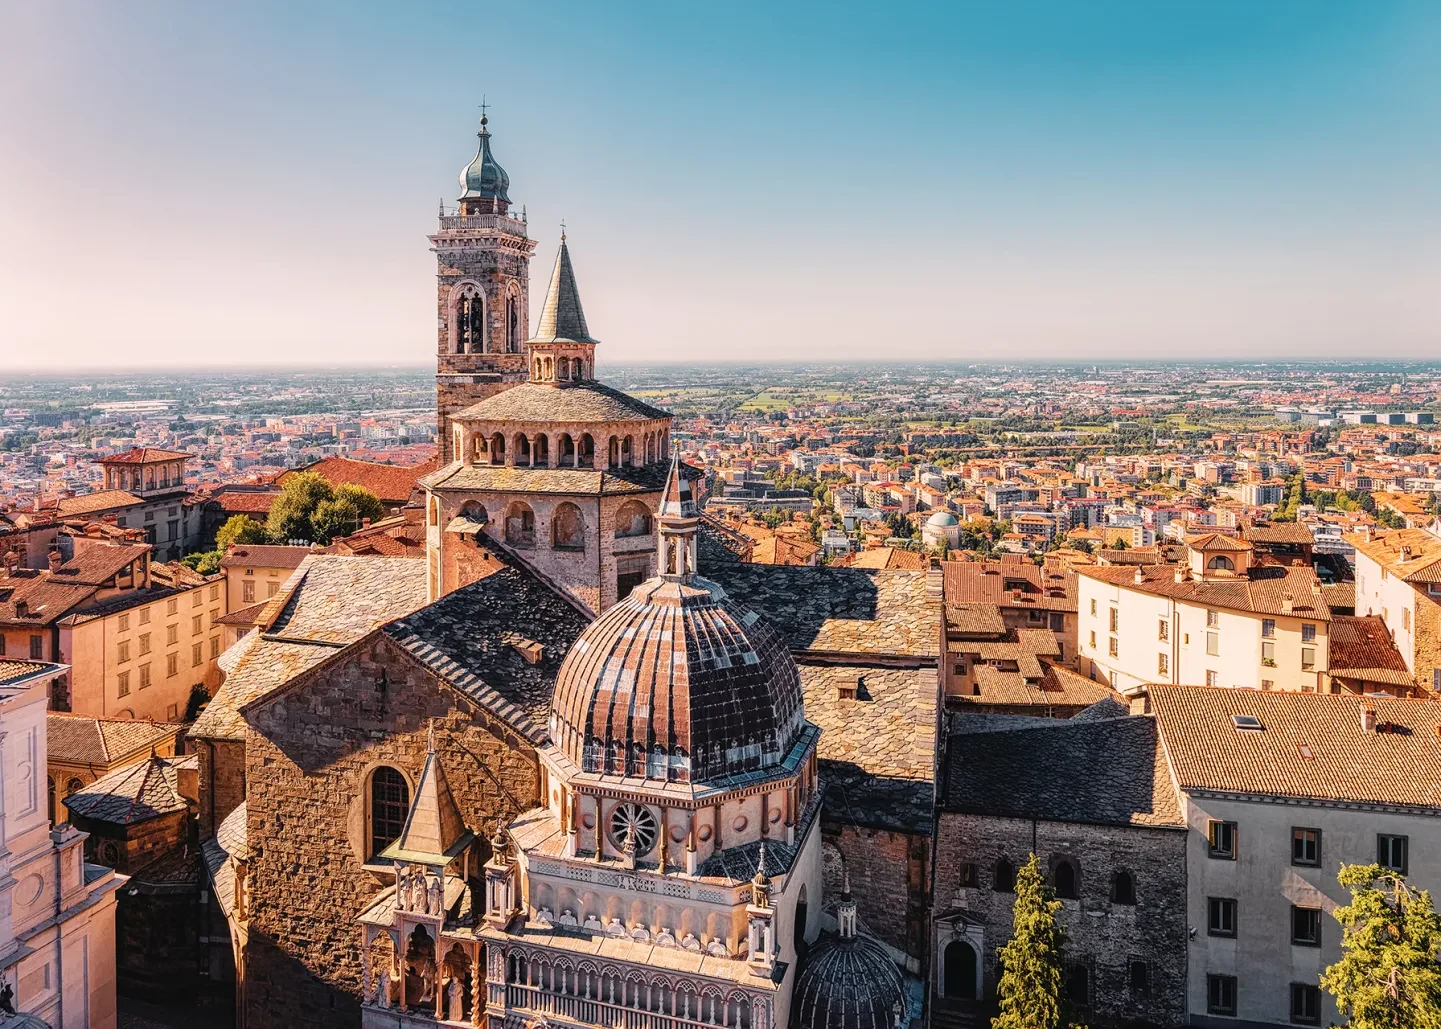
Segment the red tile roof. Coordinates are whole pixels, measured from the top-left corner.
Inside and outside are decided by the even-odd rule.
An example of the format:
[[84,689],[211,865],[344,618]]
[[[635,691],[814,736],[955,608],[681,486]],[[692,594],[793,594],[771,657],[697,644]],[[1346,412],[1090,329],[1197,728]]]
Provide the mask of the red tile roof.
[[180,460],[186,460],[192,457],[189,453],[172,451],[157,448],[138,447],[126,452],[98,459],[96,463],[103,465],[112,464],[139,464]]
[[303,472],[316,472],[334,486],[348,483],[364,487],[372,492],[383,502],[389,504],[402,504],[409,500],[418,479],[440,467],[439,457],[435,457],[421,464],[408,466],[389,465],[360,461],[342,457],[333,457],[323,459],[304,468],[286,472],[277,477],[276,482],[282,485],[288,477]]

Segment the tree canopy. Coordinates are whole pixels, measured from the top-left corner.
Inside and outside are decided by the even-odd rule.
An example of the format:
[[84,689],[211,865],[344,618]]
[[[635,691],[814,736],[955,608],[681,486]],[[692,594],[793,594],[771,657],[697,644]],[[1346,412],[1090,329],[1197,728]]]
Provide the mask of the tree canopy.
[[999,957],[1003,969],[997,986],[1000,1014],[991,1021],[992,1029],[1058,1029],[1061,1023],[1060,1001],[1065,933],[1054,917],[1062,904],[1053,898],[1043,879],[1035,853],[1019,871],[1015,882],[1014,927],[1010,940],[999,949]]

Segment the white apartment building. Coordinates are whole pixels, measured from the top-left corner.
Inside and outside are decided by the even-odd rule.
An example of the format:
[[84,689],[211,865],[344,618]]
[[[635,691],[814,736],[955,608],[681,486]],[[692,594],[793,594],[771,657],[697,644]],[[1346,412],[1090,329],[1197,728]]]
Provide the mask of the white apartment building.
[[64,665],[22,661],[0,662],[0,979],[13,990],[13,1007],[57,1029],[113,1029],[117,1025],[115,908],[117,891],[128,880],[111,869],[85,863],[83,843],[89,835],[66,823],[51,829],[46,785],[42,777],[47,764],[46,713],[50,684],[68,670]]
[[1441,809],[1435,784],[1441,781],[1441,706],[1432,701],[1156,686],[1148,690],[1149,706],[1165,748],[1189,833],[1187,854],[1188,1002],[1192,1024],[1211,1028],[1333,1024],[1339,1016],[1330,997],[1318,988],[1319,973],[1340,958],[1341,928],[1331,913],[1350,896],[1336,881],[1341,865],[1378,863],[1404,873],[1414,886],[1435,890],[1441,881]]
[[1424,529],[1408,528],[1375,535],[1369,531],[1350,534],[1343,538],[1354,548],[1355,582],[1355,608],[1357,615],[1380,615],[1391,633],[1394,644],[1418,683],[1441,690],[1441,539]]
[[1329,689],[1327,636],[1331,616],[1314,571],[1308,567],[1252,566],[1252,545],[1234,537],[1213,533],[1188,539],[1188,561],[1179,565],[1081,567],[1077,569],[1079,670],[1125,693],[1133,693],[1149,682],[1316,692]]

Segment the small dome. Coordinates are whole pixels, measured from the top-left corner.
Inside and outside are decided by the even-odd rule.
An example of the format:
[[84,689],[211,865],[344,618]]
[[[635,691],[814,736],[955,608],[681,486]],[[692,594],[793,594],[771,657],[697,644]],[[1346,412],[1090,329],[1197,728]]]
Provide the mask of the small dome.
[[946,528],[955,526],[959,524],[957,517],[952,513],[944,511],[938,511],[927,520],[927,525],[939,528]]
[[898,1013],[900,1024],[906,1024],[907,994],[905,983],[894,961],[881,943],[869,935],[860,933],[848,937],[832,935],[823,936],[809,951],[797,980],[791,1003],[791,1029],[897,1029]]
[[730,599],[719,585],[700,577],[663,577],[644,582],[589,626],[572,647],[558,673],[550,719],[551,740],[583,771],[675,781],[697,782],[779,766],[806,725],[798,669],[783,638],[756,613]]
[[463,191],[459,199],[494,199],[509,203],[508,191],[509,181],[507,174],[494,158],[490,149],[490,133],[486,127],[488,119],[481,117],[478,153],[462,172],[459,178]]

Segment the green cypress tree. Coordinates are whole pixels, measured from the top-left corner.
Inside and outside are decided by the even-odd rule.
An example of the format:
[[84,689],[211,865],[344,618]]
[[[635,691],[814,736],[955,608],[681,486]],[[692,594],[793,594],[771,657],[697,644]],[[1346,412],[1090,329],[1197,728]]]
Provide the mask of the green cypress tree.
[[1060,1000],[1065,932],[1054,918],[1062,903],[1053,899],[1043,879],[1037,857],[1032,853],[1027,864],[1018,871],[1015,885],[1014,926],[1011,938],[999,951],[1003,970],[997,989],[1001,1013],[992,1020],[992,1029],[1058,1029],[1061,1023]]
[[1343,865],[1337,881],[1351,891],[1351,903],[1335,909],[1334,915],[1343,927],[1342,958],[1320,975],[1320,985],[1334,997],[1341,1015],[1349,1015],[1349,1029],[1441,1029],[1441,919],[1436,914],[1428,891],[1411,889],[1403,875],[1375,865]]

